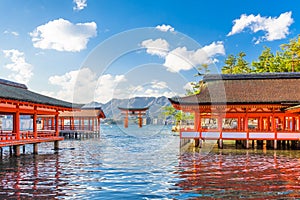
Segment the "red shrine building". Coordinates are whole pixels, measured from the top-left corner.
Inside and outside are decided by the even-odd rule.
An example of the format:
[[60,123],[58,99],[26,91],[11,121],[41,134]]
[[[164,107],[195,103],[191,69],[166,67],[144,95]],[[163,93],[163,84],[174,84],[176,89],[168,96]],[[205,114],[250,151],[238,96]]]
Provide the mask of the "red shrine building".
[[203,76],[204,86],[199,94],[190,96],[173,98],[169,99],[173,107],[184,112],[194,113],[194,128],[184,129],[179,130],[181,139],[195,139],[197,145],[203,140],[218,140],[221,148],[223,144],[223,140],[233,140],[244,141],[246,148],[249,148],[249,141],[260,141],[264,140],[271,141],[274,149],[276,149],[278,141],[291,141],[295,142],[300,140],[300,73],[268,73],[264,74],[245,74],[231,75],[227,74],[209,75]]
[[36,154],[38,150],[38,143],[45,142],[54,142],[54,149],[58,149],[58,142],[65,138],[59,136],[60,130],[79,130],[84,131],[86,130],[99,131],[100,123],[100,118],[106,118],[101,108],[84,108],[83,105],[71,103],[53,98],[30,91],[26,85],[0,79],[0,144],[1,156],[2,154],[2,147],[13,147],[16,156],[20,156],[20,146],[23,146],[27,144],[33,144],[33,150]]

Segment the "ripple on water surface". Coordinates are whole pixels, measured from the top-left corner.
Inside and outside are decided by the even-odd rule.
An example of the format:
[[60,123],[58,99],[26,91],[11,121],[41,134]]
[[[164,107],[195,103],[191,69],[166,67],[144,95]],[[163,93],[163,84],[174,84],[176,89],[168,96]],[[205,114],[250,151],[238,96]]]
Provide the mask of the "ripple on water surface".
[[118,127],[102,126],[101,138],[82,140],[66,140],[60,143],[60,150],[58,154],[53,153],[53,143],[39,144],[39,155],[35,156],[31,155],[32,147],[26,147],[27,154],[17,158],[9,158],[5,155],[0,164],[0,199],[33,199],[164,199],[194,199],[203,198],[207,199],[226,198],[234,199],[241,198],[260,198],[275,199],[300,197],[300,151],[272,151],[224,149],[220,150],[215,147],[204,153],[197,151],[179,152],[178,136],[173,136],[168,129],[156,129],[146,127],[142,129],[128,130],[133,132],[127,133]]

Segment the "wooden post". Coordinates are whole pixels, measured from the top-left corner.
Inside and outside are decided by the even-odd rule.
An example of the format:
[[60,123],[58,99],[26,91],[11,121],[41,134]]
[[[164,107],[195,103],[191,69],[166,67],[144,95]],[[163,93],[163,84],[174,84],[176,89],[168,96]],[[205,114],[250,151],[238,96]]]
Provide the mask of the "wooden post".
[[34,138],[37,138],[37,108],[38,107],[34,106],[34,110],[33,121],[33,132]]
[[274,115],[274,108],[273,110],[272,121],[272,125],[274,133],[274,142],[273,149],[277,149],[277,130],[276,123]]
[[18,157],[20,156],[20,145],[14,145],[13,147],[15,156]]
[[38,154],[38,143],[34,143],[33,146],[33,154],[36,154],[34,155]]
[[59,134],[59,112],[57,111],[55,115],[55,133],[57,134],[55,134],[58,138]]
[[59,150],[59,141],[54,141],[54,150],[57,151]]
[[13,121],[13,131],[16,135],[16,140],[20,140],[20,118],[19,105],[15,106],[17,107],[16,113],[14,114]]
[[246,147],[248,150],[249,146],[249,134],[248,119],[248,108],[246,108],[246,114],[244,122],[245,120],[245,130],[247,133],[246,132],[247,136],[246,143]]
[[143,127],[142,126],[142,120],[141,111],[139,111],[138,116],[139,124],[139,128]]
[[97,128],[97,130],[100,134],[100,124],[101,120],[100,122],[100,117],[98,117],[97,122],[98,123]]
[[96,119],[92,118],[92,131],[95,131],[95,120]]
[[126,111],[124,121],[124,127],[127,128],[128,128],[128,111]]
[[194,113],[194,128],[196,132],[197,130],[197,133],[200,129],[201,124],[200,123],[200,112],[199,114],[196,110]]
[[54,118],[52,116],[51,121],[51,130],[55,130],[54,127]]

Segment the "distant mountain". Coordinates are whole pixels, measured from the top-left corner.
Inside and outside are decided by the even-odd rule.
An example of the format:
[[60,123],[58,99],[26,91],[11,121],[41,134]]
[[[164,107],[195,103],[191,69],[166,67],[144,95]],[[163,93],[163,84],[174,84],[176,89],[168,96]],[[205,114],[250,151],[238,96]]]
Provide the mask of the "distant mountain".
[[161,109],[165,106],[169,106],[171,105],[167,97],[162,96],[162,97],[155,98],[157,97],[136,97],[129,99],[113,99],[105,104],[101,104],[94,102],[91,103],[94,105],[100,105],[105,114],[107,118],[112,119],[116,121],[122,120],[123,116],[121,115],[121,111],[117,108],[119,107],[132,108],[132,107],[139,108],[149,107],[149,109],[147,112],[147,116],[150,120],[162,118],[161,114],[163,110]]

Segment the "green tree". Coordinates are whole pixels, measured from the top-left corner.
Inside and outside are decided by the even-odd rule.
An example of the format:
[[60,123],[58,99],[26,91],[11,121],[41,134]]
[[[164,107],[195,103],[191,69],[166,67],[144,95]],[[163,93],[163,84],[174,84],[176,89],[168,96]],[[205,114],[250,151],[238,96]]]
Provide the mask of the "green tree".
[[275,57],[273,53],[272,53],[270,48],[265,46],[264,49],[261,54],[258,58],[258,61],[254,61],[252,62],[252,66],[253,66],[255,70],[254,71],[258,73],[271,72],[277,71],[276,70],[277,67],[274,65]]
[[210,65],[206,64],[207,63],[203,64],[197,68],[198,72],[198,73],[193,76],[200,77],[201,77],[199,81],[198,82],[194,82],[190,83],[192,87],[192,89],[187,89],[186,91],[186,95],[188,96],[198,94],[205,88],[205,83],[203,81],[203,76],[210,73],[209,66]]
[[174,118],[176,126],[177,125],[178,125],[183,122],[190,120],[193,120],[194,119],[194,115],[193,115],[186,113],[182,112],[181,110],[177,110],[172,106],[166,106],[162,108],[164,109],[163,110],[162,115],[166,117],[171,116]]
[[242,52],[241,52],[237,55],[239,56],[235,56],[231,54],[225,59],[225,64],[222,69],[222,73],[225,74],[238,74],[249,73],[252,71],[250,65],[249,67],[249,63],[245,60],[246,53]]
[[234,55],[230,54],[225,60],[225,66],[223,66],[222,71],[223,74],[233,74],[233,71],[236,64],[236,57]]
[[285,58],[285,62],[287,66],[290,70],[288,70],[293,72],[296,71],[300,71],[300,61],[299,63],[300,55],[300,35],[298,35],[298,38],[291,39],[288,44],[282,44],[281,47],[283,49]]

